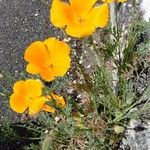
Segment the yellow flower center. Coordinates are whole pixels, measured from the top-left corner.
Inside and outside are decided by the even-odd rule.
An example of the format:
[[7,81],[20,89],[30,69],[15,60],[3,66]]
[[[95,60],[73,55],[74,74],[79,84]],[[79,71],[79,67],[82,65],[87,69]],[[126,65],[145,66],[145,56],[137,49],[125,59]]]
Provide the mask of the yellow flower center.
[[85,19],[79,16],[78,19],[79,24],[80,23],[84,23],[85,21]]
[[85,23],[86,21],[85,17],[84,16],[80,16],[79,14],[74,13],[74,17],[73,20],[74,24],[80,25]]
[[30,96],[29,98],[29,102],[31,102],[33,99],[34,98]]
[[53,68],[53,65],[52,64],[48,67]]

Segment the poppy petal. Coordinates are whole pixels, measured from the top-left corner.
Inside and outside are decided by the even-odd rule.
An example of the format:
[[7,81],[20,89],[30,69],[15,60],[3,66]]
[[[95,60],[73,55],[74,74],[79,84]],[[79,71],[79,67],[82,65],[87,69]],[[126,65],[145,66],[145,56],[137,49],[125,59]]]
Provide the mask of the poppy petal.
[[26,87],[28,91],[28,95],[32,98],[38,97],[42,95],[42,91],[43,85],[40,80],[37,80],[29,79],[25,81]]
[[64,26],[70,24],[70,20],[71,21],[73,17],[72,8],[69,6],[70,5],[64,2],[61,2],[61,0],[53,0],[52,7],[50,13],[50,19],[54,26],[59,27],[66,27]]
[[18,81],[14,84],[13,89],[14,93],[16,94],[20,94],[21,92],[22,96],[25,96],[27,92],[27,90],[25,86],[25,81],[19,80],[21,81]]
[[109,8],[108,4],[102,4],[104,5],[98,6],[93,8],[91,12],[90,11],[88,18],[89,22],[92,21],[96,28],[97,27],[101,27],[102,28],[106,26],[108,22],[109,18]]
[[68,70],[69,67],[70,69],[70,57],[68,56],[69,57],[65,56],[57,55],[57,58],[56,58],[54,63],[53,72],[55,75],[56,76],[60,76],[61,77],[65,75]]
[[15,111],[18,113],[23,113],[28,107],[28,103],[29,105],[28,100],[29,99],[25,99],[27,98],[21,94],[23,93],[19,93],[15,94],[12,94],[10,98],[10,107]]
[[51,99],[52,97],[55,101],[56,100],[57,105],[61,106],[59,107],[64,107],[65,105],[65,101],[63,97],[55,94],[54,93],[50,93]]
[[76,13],[78,15],[81,17],[85,17],[89,12],[92,8],[94,4],[95,4],[97,0],[70,0],[70,4],[73,9]]
[[46,47],[43,43],[43,42],[38,41],[33,43],[26,49],[25,53],[24,58],[27,62],[34,64],[34,65],[43,66],[49,65],[49,54]]
[[32,116],[36,115],[43,107],[46,101],[46,98],[44,97],[40,97],[38,98],[32,99],[32,100],[29,105],[29,115]]
[[42,107],[42,111],[43,110],[47,112],[55,113],[55,109],[50,106],[46,104]]
[[48,39],[44,41],[44,43],[48,48],[50,54],[53,52],[55,52],[54,48],[55,49],[56,46],[58,48],[59,46],[59,51],[64,52],[66,55],[66,52],[69,56],[70,52],[70,48],[66,43],[55,38],[48,38]]
[[41,70],[41,68],[36,65],[32,64],[33,63],[29,63],[26,68],[28,73],[34,74],[38,74]]
[[114,2],[116,0],[102,0],[103,2],[108,3]]
[[51,81],[55,79],[55,76],[52,70],[52,68],[48,68],[47,70],[44,70],[40,72],[40,75],[43,79],[47,81]]
[[66,29],[67,34],[72,36],[80,38],[83,37],[91,35],[95,30],[95,26],[93,24],[92,26],[90,22],[90,24],[87,23],[83,25],[75,25],[67,26]]
[[67,71],[69,67],[70,69],[70,55],[69,57],[70,52],[70,48],[65,42],[57,40],[58,39],[52,38],[50,38],[46,40],[43,42],[47,45],[49,52],[51,55],[52,70],[54,75],[57,76],[64,76],[64,75]]

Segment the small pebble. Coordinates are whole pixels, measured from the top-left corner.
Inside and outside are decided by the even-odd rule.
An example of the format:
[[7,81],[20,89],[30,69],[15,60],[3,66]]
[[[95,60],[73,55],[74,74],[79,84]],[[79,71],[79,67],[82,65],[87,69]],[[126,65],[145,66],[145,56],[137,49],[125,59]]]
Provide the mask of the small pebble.
[[91,48],[89,49],[94,50],[94,47],[92,46],[89,47]]
[[66,91],[70,94],[72,94],[74,90],[73,89],[69,89]]
[[84,51],[85,54],[87,54],[87,51]]
[[91,68],[91,65],[89,65],[88,64],[87,69]]
[[59,122],[61,118],[56,116],[55,118],[55,122],[58,123]]
[[67,37],[62,40],[65,42],[70,42],[71,38],[69,37]]
[[80,93],[77,97],[77,98],[81,98],[82,95]]
[[75,84],[78,82],[75,80],[72,82]]
[[93,43],[96,44],[96,40],[93,40]]
[[35,17],[36,17],[40,14],[37,13],[35,13]]
[[48,133],[48,130],[45,130],[45,133]]
[[82,64],[84,62],[81,60],[80,59],[79,64]]

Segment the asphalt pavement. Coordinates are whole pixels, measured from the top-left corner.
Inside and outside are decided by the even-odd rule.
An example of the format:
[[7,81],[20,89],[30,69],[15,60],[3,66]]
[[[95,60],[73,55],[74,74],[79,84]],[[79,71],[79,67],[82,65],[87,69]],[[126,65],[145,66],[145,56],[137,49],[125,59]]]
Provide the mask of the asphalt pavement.
[[25,67],[25,63],[23,59],[24,51],[27,46],[32,42],[38,40],[43,40],[48,37],[58,35],[57,29],[56,29],[50,24],[49,13],[49,8],[51,1],[47,2],[47,4],[42,0],[0,0],[0,72],[4,71],[8,72],[12,75],[14,75],[16,71],[17,72],[23,71]]
[[[3,78],[1,79],[0,80],[0,93],[2,90],[2,88],[6,88],[5,85],[6,85],[4,81],[6,80],[5,75],[8,75],[16,79],[17,81],[20,77],[20,72],[24,71],[26,62],[23,60],[24,51],[29,44],[34,41],[39,40],[43,40],[47,38],[52,36],[56,36],[60,35],[60,31],[59,31],[50,24],[49,11],[51,3],[51,0],[0,0],[0,73],[5,74]],[[10,119],[12,117],[17,115],[18,114],[12,115],[13,112],[10,109],[8,101],[10,99],[0,94],[0,120],[4,118],[5,117]],[[3,103],[5,101],[6,105],[4,107]]]

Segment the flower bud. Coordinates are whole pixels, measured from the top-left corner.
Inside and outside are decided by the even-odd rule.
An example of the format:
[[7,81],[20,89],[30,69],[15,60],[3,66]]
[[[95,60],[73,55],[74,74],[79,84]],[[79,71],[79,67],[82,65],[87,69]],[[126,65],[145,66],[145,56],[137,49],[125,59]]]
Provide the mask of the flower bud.
[[116,126],[115,125],[113,129],[116,134],[120,134],[124,132],[125,128],[124,130],[124,127],[117,125]]

